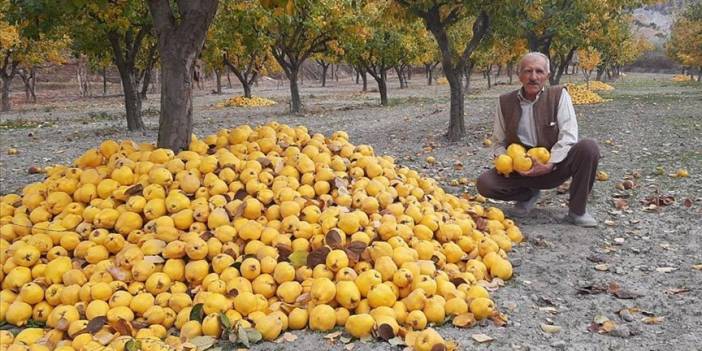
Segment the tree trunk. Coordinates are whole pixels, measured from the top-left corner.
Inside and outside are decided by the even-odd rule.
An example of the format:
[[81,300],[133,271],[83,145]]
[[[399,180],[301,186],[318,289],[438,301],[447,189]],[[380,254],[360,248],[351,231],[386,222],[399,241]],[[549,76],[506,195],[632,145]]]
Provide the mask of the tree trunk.
[[0,111],[5,112],[10,111],[11,107],[10,96],[11,85],[12,77],[7,77],[4,75],[2,75],[2,83],[1,104]]
[[230,76],[230,72],[231,71],[227,70],[227,74],[228,88],[231,89],[232,89],[232,84]]
[[334,78],[337,83],[338,83],[339,79],[339,77],[338,72],[340,68],[340,64],[337,64],[334,69],[334,74],[335,78]]
[[495,82],[497,82],[502,70],[502,65],[498,65],[498,68],[494,78]]
[[509,79],[509,84],[511,85],[513,82],[513,64],[511,63],[507,66],[507,70]]
[[362,91],[365,92],[367,91],[367,77],[366,72],[364,69],[361,73],[362,81],[363,84]]
[[355,69],[356,74],[355,83],[355,84],[359,84],[360,78],[360,71],[357,69]]
[[492,85],[491,84],[491,75],[492,65],[488,65],[488,67],[486,71],[485,70],[485,75],[487,79],[487,82],[488,90],[491,89]]
[[101,71],[101,73],[103,81],[103,97],[107,95],[107,78],[106,67],[103,67]]
[[196,60],[204,44],[208,28],[214,17],[218,6],[218,0],[201,0],[197,2],[179,1],[174,3],[164,0],[148,0],[149,12],[152,18],[158,39],[158,50],[161,60],[161,108],[159,122],[158,147],[171,149],[175,152],[187,149],[190,144],[193,126],[192,103],[193,76]]
[[[558,85],[563,74],[564,70],[571,61],[574,54],[577,48],[573,47],[562,61],[563,62],[559,62],[558,67],[556,73],[551,75],[550,80],[550,84],[553,85]],[[553,61],[552,64],[553,66]]]
[[128,67],[118,64],[117,67],[120,74],[123,89],[128,130],[131,131],[137,131],[144,130],[145,127],[141,115],[141,97],[138,90],[138,82],[133,67]]
[[144,75],[141,89],[140,96],[142,100],[146,100],[148,98],[147,93],[151,82],[153,66],[149,66],[144,73]]
[[[321,64],[322,68],[322,73],[321,82],[321,86],[324,87],[326,86],[326,78],[329,66],[329,65],[323,63]],[[332,74],[333,76],[333,72],[332,70]]]
[[216,93],[218,94],[222,94],[222,86],[221,75],[221,71],[220,69],[216,69],[214,70],[216,81]]
[[300,97],[298,84],[297,80],[300,66],[298,64],[297,66],[293,65],[290,69],[285,72],[289,81],[291,96],[290,109],[291,113],[299,113],[301,110],[301,101]]
[[400,89],[401,89],[405,88],[405,84],[403,74],[400,67],[399,66],[395,66],[394,69],[398,77],[398,78],[400,85]]
[[464,69],[465,84],[463,88],[463,93],[466,94],[470,94],[470,90],[471,84],[470,85],[471,80],[473,67],[473,63],[469,61]]
[[450,117],[449,126],[447,134],[447,138],[452,141],[459,141],[465,134],[464,111],[464,97],[462,77],[462,73],[461,68],[444,67],[444,72],[449,84],[451,93],[450,108]]

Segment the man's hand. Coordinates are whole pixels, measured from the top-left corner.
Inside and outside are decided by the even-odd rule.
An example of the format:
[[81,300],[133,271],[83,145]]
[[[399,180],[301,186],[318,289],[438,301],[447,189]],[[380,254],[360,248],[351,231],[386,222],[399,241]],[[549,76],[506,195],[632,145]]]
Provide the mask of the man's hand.
[[540,176],[551,172],[554,168],[554,164],[550,162],[545,164],[542,164],[532,157],[531,156],[533,166],[530,170],[526,172],[517,172],[523,176],[527,176],[531,177]]

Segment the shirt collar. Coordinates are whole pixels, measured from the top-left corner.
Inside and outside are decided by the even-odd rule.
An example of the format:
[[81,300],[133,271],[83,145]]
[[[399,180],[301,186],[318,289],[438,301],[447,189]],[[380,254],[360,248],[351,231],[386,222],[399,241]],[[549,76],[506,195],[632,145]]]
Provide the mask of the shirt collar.
[[544,91],[545,89],[545,85],[537,94],[536,98],[532,101],[524,97],[523,92],[523,87],[521,87],[518,91],[518,99],[521,101],[519,102],[530,103],[534,103],[539,100],[540,96]]

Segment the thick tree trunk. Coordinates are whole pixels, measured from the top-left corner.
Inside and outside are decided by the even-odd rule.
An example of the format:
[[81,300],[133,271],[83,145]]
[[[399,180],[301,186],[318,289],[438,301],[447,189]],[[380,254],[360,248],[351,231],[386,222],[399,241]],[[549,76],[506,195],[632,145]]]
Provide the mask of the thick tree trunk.
[[297,83],[298,71],[298,67],[294,67],[290,72],[289,76],[288,76],[291,95],[291,105],[290,105],[292,113],[299,113],[301,110],[301,101],[299,92],[299,88]]
[[360,75],[361,75],[362,81],[362,91],[365,92],[367,91],[367,76],[365,71],[362,71]]
[[326,87],[326,80],[327,74],[329,67],[329,65],[325,64],[321,64],[322,68],[321,86],[324,87]]
[[451,93],[450,108],[450,117],[449,126],[447,134],[447,138],[452,141],[459,141],[465,134],[464,111],[464,98],[462,76],[462,72],[460,68],[457,69],[444,67],[444,72],[449,84]]
[[397,75],[400,85],[400,89],[406,88],[405,87],[405,83],[402,71],[400,67],[399,66],[395,66],[394,69]]
[[10,97],[11,85],[12,77],[7,77],[4,75],[2,75],[2,83],[1,102],[0,111],[5,112],[10,111],[11,107]]
[[252,98],[252,93],[251,84],[247,83],[244,83],[242,84],[244,92],[244,97],[248,98]]
[[339,75],[338,75],[340,67],[340,64],[337,64],[334,69],[334,74],[335,78],[334,78],[337,83],[339,80]]
[[128,131],[139,131],[145,129],[141,114],[141,97],[138,90],[138,84],[133,67],[125,67],[121,65],[117,66],[121,78],[124,96]]
[[[203,46],[208,28],[214,17],[218,6],[218,0],[203,0],[196,2],[179,1],[174,3],[164,0],[148,0],[149,12],[152,18],[158,39],[158,49],[161,60],[161,108],[159,122],[158,147],[168,148],[176,152],[187,149],[190,144],[193,126],[193,112],[192,99],[193,77],[196,60]],[[179,21],[174,20],[178,14]]]
[[359,70],[355,69],[354,68],[355,73],[356,71],[355,84],[359,84],[360,78],[360,74]]
[[217,69],[214,70],[216,81],[216,93],[218,94],[222,94],[222,87],[221,74],[221,70]]
[[486,71],[485,70],[485,75],[487,79],[487,84],[488,90],[491,89],[492,86],[491,81],[491,77],[492,65],[488,65],[488,67]]
[[376,78],[378,85],[381,101],[381,105],[383,106],[387,106],[388,104],[387,89],[386,81],[384,79],[380,79]]

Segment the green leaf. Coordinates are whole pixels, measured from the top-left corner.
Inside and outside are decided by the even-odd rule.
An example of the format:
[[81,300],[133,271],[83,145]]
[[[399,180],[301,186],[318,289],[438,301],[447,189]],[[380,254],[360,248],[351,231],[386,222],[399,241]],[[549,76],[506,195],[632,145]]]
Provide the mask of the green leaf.
[[241,344],[248,348],[250,347],[249,339],[248,338],[248,334],[246,330],[243,326],[239,326],[237,332],[238,339],[237,341]]
[[203,307],[205,306],[201,303],[200,303],[193,306],[190,313],[190,320],[199,321],[197,322],[202,322],[204,318],[204,312]]
[[141,347],[140,342],[135,339],[130,339],[125,345],[125,350],[128,351],[136,351],[141,350]]
[[259,331],[254,328],[247,328],[246,331],[248,339],[250,344],[254,344],[260,342],[262,339],[262,335]]
[[305,265],[307,261],[308,253],[307,251],[296,251],[292,253],[291,253],[288,258],[291,264],[296,269],[300,267]]
[[225,313],[221,312],[220,311],[219,317],[222,328],[226,330],[231,330],[232,328],[232,324],[230,320]]
[[42,328],[46,327],[46,323],[42,321],[39,321],[31,319],[26,323],[26,327],[29,328]]

